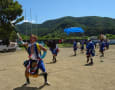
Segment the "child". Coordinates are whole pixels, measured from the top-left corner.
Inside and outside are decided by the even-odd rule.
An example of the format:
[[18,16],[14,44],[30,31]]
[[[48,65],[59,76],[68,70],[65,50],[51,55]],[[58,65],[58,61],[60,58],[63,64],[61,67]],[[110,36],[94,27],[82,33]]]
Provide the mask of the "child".
[[103,39],[100,40],[99,48],[100,46],[99,50],[101,54],[100,57],[104,57],[105,45],[105,43]]
[[73,46],[74,56],[76,56],[77,44],[77,43],[74,39]]
[[84,53],[84,41],[82,40],[80,44],[81,48],[80,46],[81,52],[82,53]]
[[105,46],[108,51],[109,48],[109,40],[107,38],[105,41]]
[[55,40],[51,40],[46,43],[50,50],[53,56],[53,60],[52,58],[54,64],[55,62],[56,64],[57,59],[56,61],[56,57],[59,51],[59,49],[57,45]]
[[[94,44],[91,39],[89,39],[87,44],[86,47],[86,52],[87,58],[87,62],[89,65],[93,65],[93,56],[95,56]],[[90,59],[90,64],[89,62]]]

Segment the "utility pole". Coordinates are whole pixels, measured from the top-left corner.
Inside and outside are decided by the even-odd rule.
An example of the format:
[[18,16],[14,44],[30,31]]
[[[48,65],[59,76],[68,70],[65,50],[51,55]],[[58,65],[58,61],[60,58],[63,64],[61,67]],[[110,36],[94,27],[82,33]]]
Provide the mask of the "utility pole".
[[30,9],[30,13],[31,25],[31,35],[32,33],[32,18],[31,11],[31,7]]

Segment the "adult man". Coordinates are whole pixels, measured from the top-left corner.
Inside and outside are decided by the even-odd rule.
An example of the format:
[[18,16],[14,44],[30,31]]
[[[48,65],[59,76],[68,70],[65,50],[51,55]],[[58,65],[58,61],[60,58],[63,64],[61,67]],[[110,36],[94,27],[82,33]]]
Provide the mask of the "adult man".
[[[45,84],[49,85],[47,81],[47,73],[45,68],[44,63],[42,59],[45,57],[47,50],[46,48],[45,48],[41,45],[36,42],[37,41],[37,37],[35,35],[31,35],[30,38],[30,43],[28,44],[23,44],[26,46],[29,56],[29,60],[27,60],[24,62],[24,66],[26,67],[25,73],[26,81],[25,85],[30,84],[29,76],[39,75],[38,72],[39,69],[41,69],[43,73],[42,74],[44,78],[44,84]],[[41,51],[43,51],[43,55],[41,55]]]

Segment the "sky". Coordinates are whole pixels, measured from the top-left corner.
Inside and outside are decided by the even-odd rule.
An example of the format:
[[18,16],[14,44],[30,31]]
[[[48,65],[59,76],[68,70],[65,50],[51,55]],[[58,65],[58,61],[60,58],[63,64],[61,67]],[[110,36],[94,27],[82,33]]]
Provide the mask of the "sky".
[[38,23],[40,24],[48,20],[51,20],[67,16],[79,17],[90,16],[97,16],[106,17],[115,18],[115,0],[15,0],[17,1],[21,4],[23,9],[23,14],[21,15],[25,16],[25,21],[29,21],[30,23],[30,21],[34,23]]

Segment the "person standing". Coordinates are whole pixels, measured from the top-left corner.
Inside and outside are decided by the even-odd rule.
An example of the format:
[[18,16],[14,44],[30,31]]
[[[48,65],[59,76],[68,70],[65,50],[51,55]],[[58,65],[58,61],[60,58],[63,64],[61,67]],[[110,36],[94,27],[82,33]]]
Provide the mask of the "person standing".
[[104,57],[105,45],[105,43],[103,39],[101,39],[99,45],[100,49],[99,47],[100,54],[101,53],[100,57]]
[[[41,45],[37,43],[37,36],[36,36],[32,34],[30,37],[30,43],[28,44],[24,44],[23,42],[23,44],[26,48],[29,55],[29,60],[24,61],[24,65],[26,69],[25,71],[26,83],[24,85],[30,84],[30,80],[29,77],[32,76],[36,76],[40,75],[38,71],[40,69],[42,72],[41,76],[42,75],[44,78],[44,83],[45,85],[49,85],[48,81],[47,80],[47,75],[49,74],[47,74],[43,60],[43,59],[46,55],[47,51],[47,49]],[[43,55],[41,55],[41,53],[39,52],[43,51]]]
[[73,42],[73,46],[74,56],[76,56],[77,47],[77,43],[75,39]]
[[109,40],[107,38],[105,41],[105,46],[108,51],[109,48]]
[[[86,44],[86,49],[87,61],[88,65],[93,65],[94,61],[93,63],[93,58],[95,55],[94,44],[91,39],[89,39],[87,45]],[[89,61],[90,61],[90,62],[89,63]]]
[[46,42],[46,43],[50,50],[52,54],[53,58],[52,61],[53,59],[53,63],[56,63],[57,61],[56,56],[58,55],[59,51],[59,49],[55,40],[50,40]]
[[81,53],[84,53],[84,40],[81,40],[80,45]]

